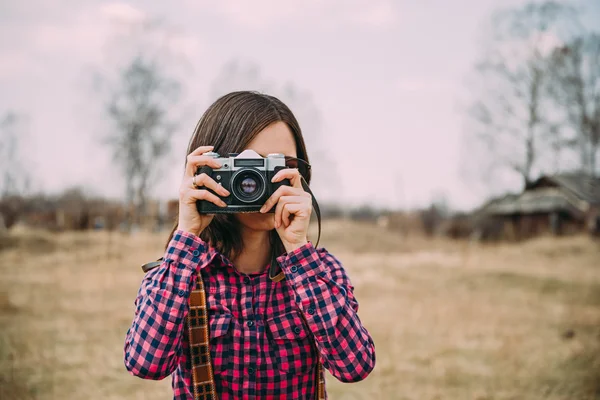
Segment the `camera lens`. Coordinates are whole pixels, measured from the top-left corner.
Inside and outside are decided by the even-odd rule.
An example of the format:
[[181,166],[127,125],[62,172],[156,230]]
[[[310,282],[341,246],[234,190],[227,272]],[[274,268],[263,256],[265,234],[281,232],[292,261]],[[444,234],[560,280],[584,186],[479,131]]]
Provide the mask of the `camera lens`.
[[253,169],[243,169],[239,170],[233,175],[231,183],[232,191],[235,197],[240,201],[246,203],[251,203],[257,201],[264,195],[266,188],[266,182],[262,174],[258,171],[252,168]]
[[241,187],[241,191],[246,194],[251,195],[257,190],[258,186],[257,182],[253,179],[249,177],[242,180],[240,185]]

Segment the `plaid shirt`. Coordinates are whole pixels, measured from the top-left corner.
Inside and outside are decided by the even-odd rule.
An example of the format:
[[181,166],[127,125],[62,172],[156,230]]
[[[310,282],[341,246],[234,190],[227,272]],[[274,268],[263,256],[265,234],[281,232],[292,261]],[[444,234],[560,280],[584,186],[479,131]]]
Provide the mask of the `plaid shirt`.
[[340,262],[323,248],[317,249],[310,243],[277,259],[287,278],[279,282],[271,282],[267,271],[255,274],[244,274],[237,271],[229,260],[194,235],[178,230],[169,245],[161,266],[146,273],[135,301],[135,317],[126,337],[124,356],[126,368],[131,374],[142,378],[160,380],[171,374],[174,399],[192,399],[189,345],[184,329],[192,275],[201,268],[206,292],[210,326],[211,354],[217,392],[221,400],[236,399],[314,399],[316,390],[314,372],[317,356],[334,377],[344,382],[355,382],[363,379],[374,369],[375,359],[374,343],[357,315],[358,304],[353,295],[353,288]]

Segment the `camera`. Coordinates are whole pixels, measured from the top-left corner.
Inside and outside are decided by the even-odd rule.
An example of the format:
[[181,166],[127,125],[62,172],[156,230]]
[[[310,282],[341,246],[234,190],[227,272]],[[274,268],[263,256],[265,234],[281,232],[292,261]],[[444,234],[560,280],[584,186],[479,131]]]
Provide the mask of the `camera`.
[[[195,203],[200,214],[222,214],[258,212],[270,196],[281,186],[290,184],[289,178],[272,184],[271,179],[282,169],[287,168],[284,154],[276,153],[263,157],[252,150],[246,150],[239,154],[231,154],[227,157],[222,157],[216,152],[207,152],[202,155],[214,158],[221,164],[221,168],[215,169],[206,166],[198,168],[196,174],[205,173],[230,192],[229,196],[224,197],[207,188],[206,189],[224,201],[228,206],[220,207],[206,200],[200,200]],[[267,212],[274,212],[274,207]]]

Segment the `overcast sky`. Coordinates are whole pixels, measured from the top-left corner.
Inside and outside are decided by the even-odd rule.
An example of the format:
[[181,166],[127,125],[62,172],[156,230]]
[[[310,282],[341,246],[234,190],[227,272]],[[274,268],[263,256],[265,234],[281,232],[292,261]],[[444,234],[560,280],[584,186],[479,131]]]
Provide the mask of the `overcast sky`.
[[[309,95],[322,116],[318,132],[339,170],[341,189],[332,192],[323,187],[316,194],[319,199],[337,197],[347,204],[370,203],[411,207],[427,203],[438,193],[446,195],[454,207],[472,207],[482,200],[483,193],[460,175],[460,140],[462,133],[465,82],[479,53],[483,29],[495,7],[522,2],[518,0],[423,0],[419,1],[349,0],[280,2],[275,0],[235,2],[184,0],[170,2],[66,0],[3,0],[0,5],[0,111],[12,110],[28,115],[22,150],[38,187],[49,192],[80,184],[101,194],[117,196],[124,191],[119,172],[112,164],[108,150],[100,145],[97,137],[110,126],[99,114],[102,100],[91,88],[93,71],[116,69],[115,61],[107,54],[107,45],[122,23],[162,17],[171,32],[173,46],[186,62],[178,70],[184,77],[185,97],[181,130],[174,142],[174,161],[165,167],[164,179],[157,183],[152,193],[162,198],[176,197],[186,144],[198,118],[212,101],[211,87],[225,64],[232,60],[259,67],[261,75],[278,87],[289,82]],[[300,117],[301,126],[312,126]]]

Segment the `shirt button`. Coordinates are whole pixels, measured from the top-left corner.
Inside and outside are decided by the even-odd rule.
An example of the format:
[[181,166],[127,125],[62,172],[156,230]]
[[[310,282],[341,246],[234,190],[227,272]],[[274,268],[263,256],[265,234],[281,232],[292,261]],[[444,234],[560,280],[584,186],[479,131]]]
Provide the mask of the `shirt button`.
[[294,330],[295,334],[299,334],[301,333],[301,329],[299,327],[295,327]]
[[254,324],[254,322],[252,321],[248,321],[247,324],[248,327],[252,327]]
[[315,313],[315,309],[314,308],[310,308],[307,310],[310,315],[313,315]]
[[291,270],[292,273],[296,273],[297,272],[297,268],[296,266],[292,266],[290,270]]
[[198,250],[194,250],[192,254],[194,255],[192,256],[198,257],[200,253]]
[[244,283],[247,284],[249,284],[251,281],[249,277],[245,277],[244,279]]
[[179,290],[178,292],[178,296],[183,297],[185,295],[185,291],[183,290]]
[[250,374],[254,374],[255,370],[253,367],[249,367],[248,369],[248,373]]

